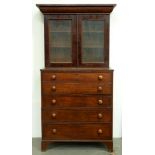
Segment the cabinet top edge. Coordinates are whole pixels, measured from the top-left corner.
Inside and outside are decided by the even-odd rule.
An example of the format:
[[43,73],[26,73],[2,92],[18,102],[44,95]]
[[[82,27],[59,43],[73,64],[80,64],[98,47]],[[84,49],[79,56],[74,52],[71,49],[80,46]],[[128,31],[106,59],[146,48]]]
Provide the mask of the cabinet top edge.
[[88,6],[93,7],[94,5],[94,7],[98,6],[102,6],[106,7],[107,6],[114,7],[117,5],[115,4],[37,4],[35,5],[39,7],[46,6],[51,6],[49,7],[58,6],[63,6],[61,7],[65,6],[63,7],[70,6],[74,6],[72,7],[76,6],[74,7],[78,6],[83,7]]
[[105,71],[109,72],[109,71],[113,72],[115,70],[108,68],[66,68],[60,67],[62,68],[47,68],[41,69],[40,68],[41,72],[46,72],[50,71],[57,72],[103,72],[101,71],[107,72]]
[[43,14],[52,13],[111,13],[113,9],[116,5],[117,4],[36,4],[36,5],[40,10]]

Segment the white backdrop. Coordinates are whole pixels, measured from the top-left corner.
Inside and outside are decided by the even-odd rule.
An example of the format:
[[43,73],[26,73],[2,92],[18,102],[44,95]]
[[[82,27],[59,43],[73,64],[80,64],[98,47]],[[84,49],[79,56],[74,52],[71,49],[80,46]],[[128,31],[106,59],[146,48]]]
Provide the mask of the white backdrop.
[[[121,108],[123,104],[128,104],[133,106],[133,111],[130,111],[132,118],[132,112],[136,112],[135,107],[139,108],[138,107],[142,104],[146,104],[146,100],[151,96],[146,96],[143,88],[148,86],[145,81],[150,82],[153,80],[153,77],[148,77],[152,70],[150,66],[155,64],[151,56],[154,48],[153,43],[153,39],[149,40],[151,33],[154,33],[148,27],[153,28],[155,25],[151,24],[152,19],[147,15],[151,14],[151,9],[146,9],[146,4],[140,5],[135,5],[135,2],[130,0],[122,0],[118,1],[114,0],[106,0],[108,1],[100,0],[88,0],[78,0],[74,1],[68,0],[66,1],[62,0],[58,1],[54,0],[53,1],[47,0],[35,0],[33,7],[33,18],[32,22],[33,26],[32,34],[33,42],[33,83],[32,90],[33,88],[32,105],[32,137],[41,137],[40,107],[41,109],[40,84],[40,69],[44,67],[44,49],[43,16],[39,10],[35,5],[37,3],[51,3],[61,4],[66,3],[71,4],[76,3],[74,4],[86,3],[84,4],[93,3],[113,3],[117,4],[113,11],[111,15],[110,34],[110,66],[114,71],[114,114],[113,118],[114,124],[114,128],[113,133],[114,137],[121,137],[122,135],[121,124],[122,120],[121,113]],[[128,119],[124,115],[124,119]],[[145,28],[145,27],[147,27],[147,32]],[[144,99],[141,98],[143,95]]]
[[[1,154],[20,154],[27,155],[32,153],[31,132],[33,137],[40,137],[41,133],[40,124],[40,76],[39,69],[44,67],[43,53],[44,49],[43,44],[43,25],[42,16],[35,6],[36,3],[94,3],[117,3],[117,6],[111,16],[111,25],[110,66],[115,69],[114,80],[114,137],[121,137],[121,106],[122,108],[122,129],[123,145],[122,154],[129,155],[141,155],[152,154],[154,146],[155,132],[155,125],[154,121],[155,115],[155,17],[154,0],[122,0],[116,1],[106,0],[78,0],[74,1],[68,0],[58,0],[60,1],[52,0],[40,0],[26,1],[16,0],[14,1],[1,1],[0,10],[1,27],[0,30],[0,39],[1,43],[0,48],[0,108],[0,120],[1,126],[0,131],[1,143]],[[13,141],[12,143],[8,143],[8,139]],[[31,119],[33,124],[33,128],[31,128]],[[31,117],[31,107],[33,112]],[[33,32],[31,29],[33,24]],[[32,15],[31,8],[33,12]]]

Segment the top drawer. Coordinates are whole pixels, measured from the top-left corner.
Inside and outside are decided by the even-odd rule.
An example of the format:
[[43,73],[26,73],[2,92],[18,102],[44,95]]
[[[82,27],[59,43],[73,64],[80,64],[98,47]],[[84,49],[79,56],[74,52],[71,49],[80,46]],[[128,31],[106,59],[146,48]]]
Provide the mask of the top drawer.
[[92,82],[111,82],[112,80],[112,73],[110,72],[102,73],[104,72],[98,73],[100,72],[94,73],[61,73],[47,72],[43,72],[42,75],[42,81],[59,81],[63,82],[67,81],[80,82],[89,82],[87,81]]

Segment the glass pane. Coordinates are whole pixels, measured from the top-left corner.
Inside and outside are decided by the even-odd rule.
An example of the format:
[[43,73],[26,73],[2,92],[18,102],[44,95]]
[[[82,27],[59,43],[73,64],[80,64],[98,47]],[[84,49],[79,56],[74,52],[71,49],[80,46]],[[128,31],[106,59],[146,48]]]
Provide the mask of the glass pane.
[[51,20],[49,23],[49,45],[50,49],[49,50],[50,58],[50,62],[53,63],[71,63],[72,61],[72,41],[71,24],[71,20]]
[[84,20],[82,23],[82,63],[99,63],[104,61],[104,21],[90,20]]

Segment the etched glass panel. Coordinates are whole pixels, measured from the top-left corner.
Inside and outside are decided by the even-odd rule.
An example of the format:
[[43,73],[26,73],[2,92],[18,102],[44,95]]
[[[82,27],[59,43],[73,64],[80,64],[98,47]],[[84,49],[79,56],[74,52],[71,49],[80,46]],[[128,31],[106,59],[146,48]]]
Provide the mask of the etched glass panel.
[[49,51],[50,59],[50,63],[71,63],[72,61],[72,43],[71,24],[71,20],[51,20],[49,23],[49,47],[50,47]]
[[104,21],[92,20],[84,20],[82,23],[82,63],[100,63],[104,61]]

